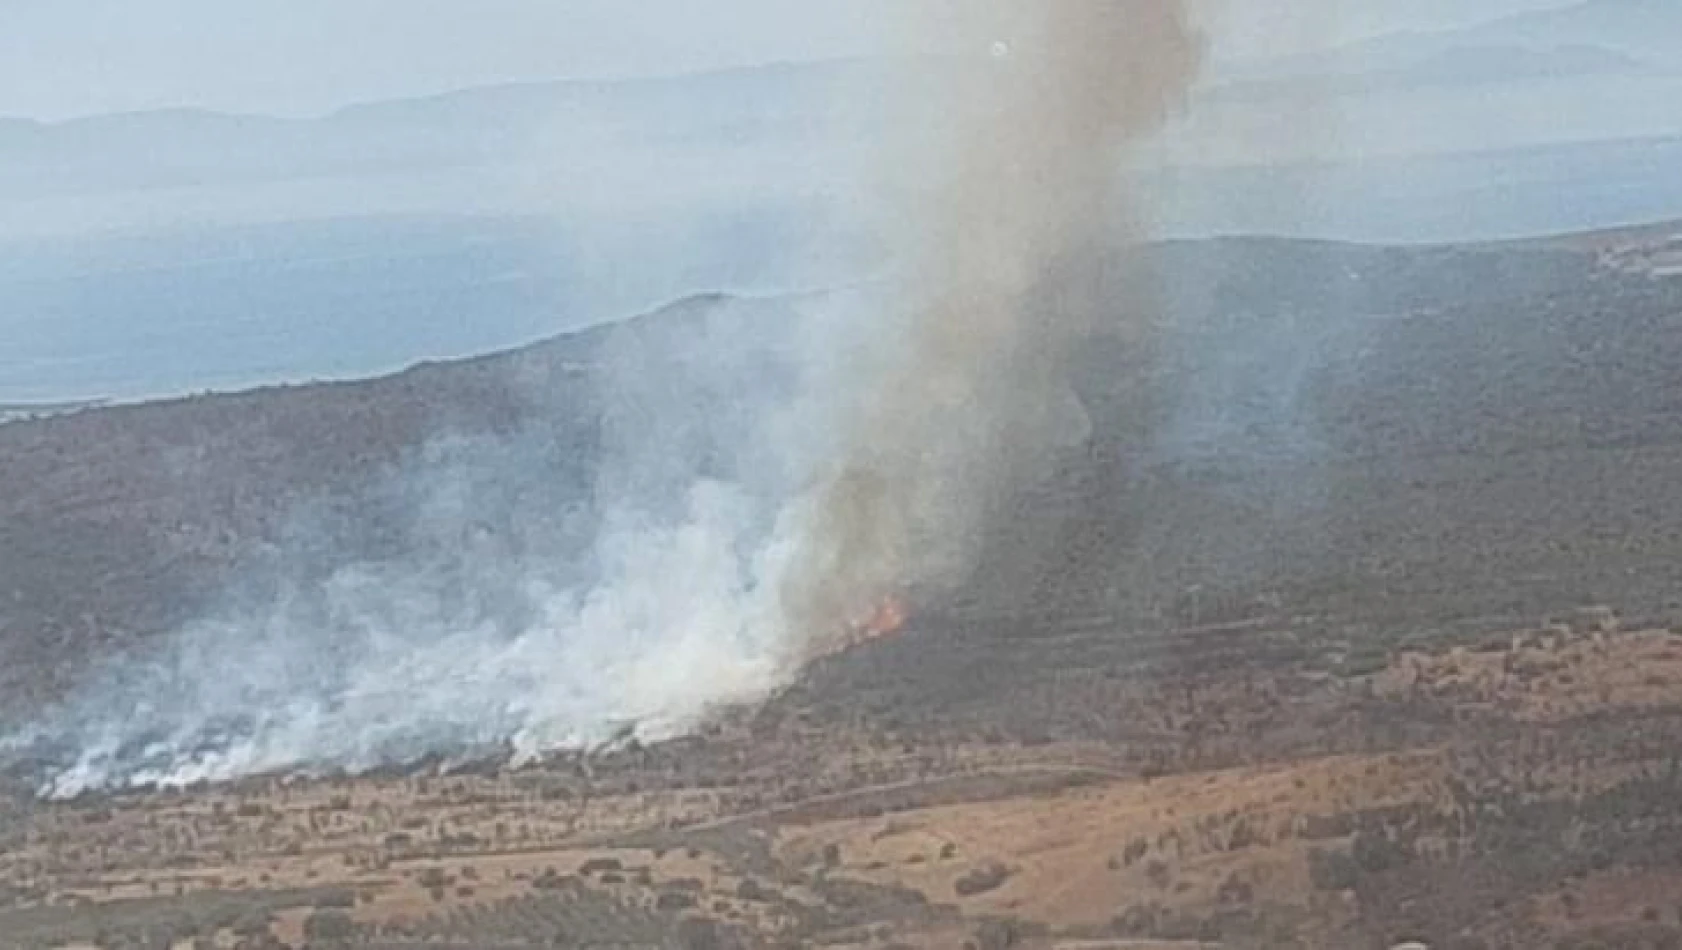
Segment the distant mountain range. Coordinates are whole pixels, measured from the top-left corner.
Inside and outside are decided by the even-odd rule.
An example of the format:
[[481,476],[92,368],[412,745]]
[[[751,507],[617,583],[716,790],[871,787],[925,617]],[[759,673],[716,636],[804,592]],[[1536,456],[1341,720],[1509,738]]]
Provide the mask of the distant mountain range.
[[1461,29],[1388,34],[1321,52],[1241,64],[1236,72],[1249,78],[1268,78],[1340,75],[1398,75],[1441,81],[1453,79],[1481,81],[1626,70],[1682,68],[1682,5],[1668,0],[1586,0],[1575,5],[1514,15]]
[[1536,78],[1556,78],[1640,70],[1645,65],[1636,58],[1604,47],[1588,45],[1574,45],[1541,50],[1517,46],[1460,46],[1439,52],[1407,69],[1398,72],[1397,78],[1423,83],[1438,82],[1458,83]]
[[[525,162],[624,164],[623,156],[664,163],[676,156],[702,156],[713,163],[692,176],[728,176],[738,152],[790,154],[789,167],[806,167],[845,148],[861,148],[885,136],[889,102],[901,121],[926,124],[941,117],[912,115],[921,92],[893,88],[897,64],[875,59],[755,67],[667,78],[517,84],[353,106],[320,118],[299,120],[181,110],[102,116],[51,124],[0,118],[0,202],[139,191],[432,175]],[[1372,95],[1465,85],[1626,76],[1668,76],[1682,84],[1682,4],[1671,0],[1589,0],[1560,9],[1511,16],[1461,30],[1391,34],[1327,51],[1281,59],[1217,65],[1216,81],[1230,93],[1280,109],[1299,99],[1299,81],[1318,82],[1334,93]],[[1639,89],[1614,93],[1606,108],[1629,108],[1631,100],[1666,101],[1675,91]],[[1595,138],[1682,133],[1682,126],[1654,129],[1650,121]],[[1580,104],[1558,107],[1560,126],[1590,125]],[[1445,150],[1472,150],[1514,143],[1464,141]],[[423,210],[485,211],[435,204]],[[1376,101],[1366,112],[1386,111],[1390,104]]]
[[484,87],[435,96],[358,105],[315,119],[287,119],[183,109],[97,116],[57,123],[0,118],[0,194],[21,190],[33,195],[337,177],[503,163],[574,147],[613,145],[706,148],[805,143],[833,122],[836,110],[818,108],[838,98],[856,99],[882,76],[881,68],[860,60],[758,67],[676,77],[604,82],[570,81]]
[[1407,52],[1388,50],[1372,55],[1344,50],[1332,54],[1294,59],[1263,74],[1251,72],[1218,88],[1217,95],[1254,101],[1330,93],[1348,96],[1375,96],[1488,85],[1620,77],[1637,78],[1653,74],[1654,67],[1630,55],[1600,46],[1576,45],[1541,50],[1520,46],[1454,45],[1442,49]]
[[[659,292],[613,295],[640,307],[678,292],[720,286],[753,290],[827,283],[844,270],[832,245],[871,238],[884,203],[879,142],[899,142],[898,158],[917,153],[907,138],[952,122],[931,105],[952,98],[894,85],[901,65],[872,59],[757,67],[668,78],[518,84],[359,105],[308,120],[181,110],[102,116],[58,123],[0,120],[0,312],[35,313],[42,292],[61,302],[69,292],[7,280],[21,246],[42,239],[400,217],[539,218],[565,222],[577,269],[622,289],[658,282]],[[1591,0],[1561,9],[1514,16],[1459,30],[1389,35],[1314,55],[1262,62],[1216,64],[1211,82],[1145,159],[1160,174],[1140,202],[1167,234],[1274,233],[1394,240],[1443,240],[1615,224],[1682,213],[1667,162],[1682,134],[1682,0]],[[704,255],[707,280],[650,279],[647,258],[676,262]],[[157,298],[205,295],[184,281]],[[302,241],[314,252],[340,241],[330,236]],[[1399,156],[1428,166],[1374,168]],[[791,256],[817,261],[792,272],[781,264]],[[0,354],[25,348],[0,334]]]
[[1596,45],[1657,61],[1682,62],[1682,5],[1668,0],[1585,0],[1575,5],[1512,16],[1464,31],[1466,40],[1472,43],[1506,43],[1541,48],[1580,45]]

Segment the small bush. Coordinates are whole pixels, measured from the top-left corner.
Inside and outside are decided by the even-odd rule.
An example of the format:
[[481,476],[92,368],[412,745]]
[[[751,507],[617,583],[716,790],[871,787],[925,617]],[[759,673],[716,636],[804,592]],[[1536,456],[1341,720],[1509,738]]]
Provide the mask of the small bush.
[[1156,932],[1159,910],[1154,904],[1145,906],[1131,906],[1113,919],[1110,926],[1113,933],[1125,937],[1138,938],[1152,936]]
[[237,937],[244,938],[265,936],[269,934],[272,918],[270,913],[265,909],[254,909],[243,913],[231,924],[229,929]]
[[1254,889],[1252,885],[1233,874],[1223,883],[1218,892],[1217,898],[1220,903],[1231,905],[1244,905],[1252,903],[1254,899]]
[[655,903],[655,909],[665,912],[677,912],[697,907],[697,900],[694,894],[683,891],[668,890],[661,893],[657,896]]
[[304,936],[313,941],[345,941],[355,936],[355,925],[349,916],[338,910],[316,911],[306,920],[304,926]]
[[679,945],[686,950],[723,950],[726,944],[721,928],[717,923],[709,920],[692,918],[684,920],[680,925],[677,936]]
[[1352,857],[1363,872],[1377,874],[1406,865],[1414,858],[1410,851],[1381,832],[1373,831],[1363,831],[1356,834],[1352,844]]
[[617,859],[607,858],[596,858],[585,862],[580,869],[580,874],[589,875],[607,872],[618,872],[623,870],[623,863]]
[[551,867],[543,870],[532,882],[532,888],[539,890],[556,890],[561,888],[572,879],[558,874],[555,869]]
[[1323,891],[1344,891],[1355,888],[1359,875],[1359,868],[1351,856],[1339,851],[1324,851],[1316,849],[1309,852],[1308,857],[1310,879],[1315,889]]
[[977,931],[974,942],[978,950],[1009,950],[1020,945],[1029,936],[1020,922],[1014,919],[990,920],[981,924]]
[[332,888],[318,895],[313,903],[315,907],[323,909],[348,909],[354,907],[356,903],[356,893],[348,888]]
[[1264,839],[1246,819],[1240,819],[1233,828],[1228,843],[1228,849],[1236,851],[1267,844]]

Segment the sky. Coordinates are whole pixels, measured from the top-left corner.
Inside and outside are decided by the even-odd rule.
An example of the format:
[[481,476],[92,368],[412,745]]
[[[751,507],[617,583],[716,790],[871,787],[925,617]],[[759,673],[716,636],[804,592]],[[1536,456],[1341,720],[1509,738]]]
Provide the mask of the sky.
[[[500,82],[668,74],[755,63],[872,55],[894,44],[892,10],[908,0],[235,0],[0,0],[0,115],[51,121],[92,114],[185,107],[285,115],[316,115],[350,103],[424,94]],[[1215,13],[1217,48],[1232,58],[1294,52],[1393,30],[1447,28],[1527,9],[1563,5],[1562,0],[1197,0]]]

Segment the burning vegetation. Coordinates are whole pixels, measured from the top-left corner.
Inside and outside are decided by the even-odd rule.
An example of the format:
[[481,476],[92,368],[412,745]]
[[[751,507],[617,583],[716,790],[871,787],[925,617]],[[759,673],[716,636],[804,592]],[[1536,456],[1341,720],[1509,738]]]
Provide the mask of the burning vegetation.
[[907,605],[903,598],[897,595],[890,595],[880,601],[868,616],[851,624],[844,649],[870,642],[896,636],[902,632],[909,618]]

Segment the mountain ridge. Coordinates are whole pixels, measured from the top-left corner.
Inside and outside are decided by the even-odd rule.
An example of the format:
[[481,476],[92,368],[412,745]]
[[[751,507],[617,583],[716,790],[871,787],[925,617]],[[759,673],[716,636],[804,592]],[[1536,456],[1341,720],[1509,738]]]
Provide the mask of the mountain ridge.
[[1382,34],[1320,51],[1249,62],[1243,73],[1268,76],[1385,72],[1417,67],[1423,61],[1461,49],[1497,48],[1522,49],[1541,55],[1575,47],[1599,47],[1642,64],[1682,65],[1682,6],[1657,0],[1586,0],[1562,7],[1516,13],[1464,27],[1436,30],[1408,30]]

